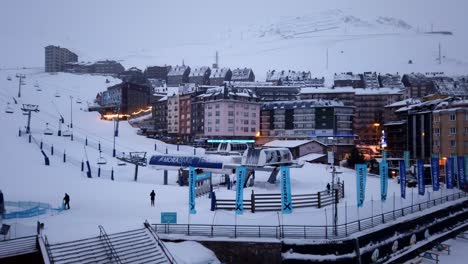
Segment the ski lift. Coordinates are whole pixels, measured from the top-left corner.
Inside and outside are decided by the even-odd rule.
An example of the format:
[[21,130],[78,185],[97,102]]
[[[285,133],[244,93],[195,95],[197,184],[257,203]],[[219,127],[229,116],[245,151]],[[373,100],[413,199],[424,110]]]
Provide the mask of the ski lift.
[[11,81],[12,79],[9,75],[7,78],[8,81]]
[[5,113],[9,113],[10,114],[14,113],[14,111],[12,107],[11,107],[9,102],[8,101],[7,106],[5,110]]
[[67,129],[66,130],[62,132],[62,136],[65,137],[71,137],[72,132],[71,131],[69,127],[69,125],[67,125]]
[[59,92],[57,90],[54,95],[54,96],[58,98],[61,97]]
[[103,152],[101,150],[99,153],[99,157],[97,161],[98,166],[99,165],[103,165],[107,163],[106,159],[102,157],[101,153]]
[[53,133],[52,129],[51,129],[48,127],[49,123],[46,123],[46,129],[44,131],[44,135],[53,135]]
[[77,104],[81,104],[82,102],[83,101],[79,98],[77,98],[76,101]]
[[36,89],[36,91],[42,91],[42,90],[39,85],[39,84],[36,83],[34,86]]

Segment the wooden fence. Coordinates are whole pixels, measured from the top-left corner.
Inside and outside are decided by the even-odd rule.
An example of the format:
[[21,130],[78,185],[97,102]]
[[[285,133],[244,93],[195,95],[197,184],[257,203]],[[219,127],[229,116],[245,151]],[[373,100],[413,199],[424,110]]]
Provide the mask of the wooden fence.
[[[335,198],[337,203],[342,198],[344,198],[344,182],[337,183],[337,191],[327,190],[309,194],[292,194],[292,204],[293,208],[299,208],[312,207],[321,208],[321,207],[333,204]],[[250,200],[244,199],[243,204],[245,210],[250,210],[253,214],[257,211],[281,211],[281,193],[266,193],[262,194],[256,193],[252,190]],[[236,203],[235,199],[216,199],[216,209],[227,210],[234,210]]]

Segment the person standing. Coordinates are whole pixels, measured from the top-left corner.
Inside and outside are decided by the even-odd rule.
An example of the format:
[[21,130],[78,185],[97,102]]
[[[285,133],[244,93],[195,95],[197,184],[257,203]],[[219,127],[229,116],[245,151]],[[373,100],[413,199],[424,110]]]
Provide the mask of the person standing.
[[154,207],[155,193],[153,189],[152,192],[150,194],[151,202],[151,206]]
[[69,206],[70,199],[69,195],[66,193],[65,192],[65,197],[63,199],[64,205],[64,209],[70,209],[70,204]]

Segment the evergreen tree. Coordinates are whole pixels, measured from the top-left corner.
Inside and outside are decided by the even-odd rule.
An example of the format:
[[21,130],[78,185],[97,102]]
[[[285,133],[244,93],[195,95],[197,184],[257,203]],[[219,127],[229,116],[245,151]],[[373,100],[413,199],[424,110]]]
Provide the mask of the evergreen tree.
[[365,162],[365,160],[363,154],[359,152],[359,151],[356,147],[352,147],[350,155],[347,161],[347,165],[351,168],[354,168],[355,164],[361,164]]

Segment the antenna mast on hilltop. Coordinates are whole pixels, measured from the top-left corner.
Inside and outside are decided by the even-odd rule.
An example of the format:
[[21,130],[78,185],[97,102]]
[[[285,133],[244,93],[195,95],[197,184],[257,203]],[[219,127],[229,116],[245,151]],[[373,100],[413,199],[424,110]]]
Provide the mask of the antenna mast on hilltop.
[[215,62],[212,66],[212,68],[217,69],[219,66],[219,60],[218,51],[216,51],[215,56]]
[[438,51],[438,59],[437,59],[439,63],[440,65],[442,61],[441,49],[441,45],[439,42]]

